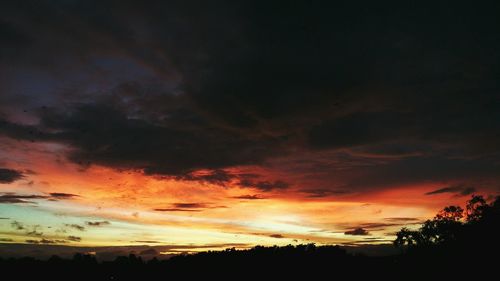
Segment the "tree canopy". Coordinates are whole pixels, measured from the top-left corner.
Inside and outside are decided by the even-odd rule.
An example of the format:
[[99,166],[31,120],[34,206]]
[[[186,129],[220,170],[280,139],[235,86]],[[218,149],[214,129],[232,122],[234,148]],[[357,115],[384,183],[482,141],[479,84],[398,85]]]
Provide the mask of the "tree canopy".
[[485,223],[490,227],[499,223],[500,215],[500,197],[488,204],[482,195],[473,195],[471,199],[466,204],[465,210],[459,206],[448,206],[439,212],[433,219],[425,221],[421,227],[417,230],[412,230],[405,227],[398,232],[394,241],[394,245],[401,247],[406,246],[410,248],[418,248],[461,243],[466,240],[470,243],[472,237],[479,238],[480,235],[487,235],[490,233],[485,230]]

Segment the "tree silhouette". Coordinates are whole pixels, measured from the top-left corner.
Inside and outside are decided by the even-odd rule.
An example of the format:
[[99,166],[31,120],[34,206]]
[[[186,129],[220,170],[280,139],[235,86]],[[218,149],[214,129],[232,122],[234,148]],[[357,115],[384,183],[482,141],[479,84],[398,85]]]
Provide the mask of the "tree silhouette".
[[[490,204],[487,204],[485,199],[481,196],[473,195],[471,199],[467,202],[465,210],[459,206],[447,206],[442,210],[431,220],[426,220],[418,230],[411,230],[407,228],[402,228],[397,234],[393,244],[399,247],[406,246],[410,248],[419,247],[419,248],[428,247],[453,243],[460,239],[464,240],[466,236],[468,237],[489,234],[485,228],[484,221],[490,221],[489,228],[493,223],[498,224],[499,212],[500,207],[499,198]],[[477,225],[481,225],[480,229]]]
[[469,200],[466,206],[466,219],[468,222],[472,222],[479,221],[483,216],[484,211],[489,207],[485,200],[482,196],[473,195],[471,200]]

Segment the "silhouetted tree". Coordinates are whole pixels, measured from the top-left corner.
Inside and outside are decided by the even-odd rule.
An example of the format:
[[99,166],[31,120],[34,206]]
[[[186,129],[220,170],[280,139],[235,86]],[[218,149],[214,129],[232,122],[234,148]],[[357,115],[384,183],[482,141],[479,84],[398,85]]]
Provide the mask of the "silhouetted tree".
[[[418,230],[411,230],[407,228],[402,228],[397,234],[393,244],[399,247],[404,246],[408,246],[409,248],[434,246],[454,243],[459,239],[465,240],[469,239],[468,243],[478,243],[470,237],[474,237],[479,240],[478,235],[489,235],[490,231],[484,228],[491,228],[494,224],[498,224],[500,201],[498,198],[490,204],[487,204],[485,199],[481,196],[473,195],[471,199],[467,202],[465,211],[459,206],[449,206],[440,211],[432,220],[426,220]],[[488,225],[484,225],[486,221],[489,221]],[[465,222],[462,221],[465,214]],[[462,244],[466,241],[460,241]]]
[[416,245],[420,245],[422,243],[422,239],[423,239],[421,234],[420,231],[414,231],[404,227],[398,232],[397,233],[397,237],[394,241],[393,244],[399,247],[406,245],[412,247]]
[[484,211],[488,208],[490,207],[482,196],[473,195],[471,199],[467,202],[466,209],[466,219],[468,222],[472,222],[479,221],[483,216]]

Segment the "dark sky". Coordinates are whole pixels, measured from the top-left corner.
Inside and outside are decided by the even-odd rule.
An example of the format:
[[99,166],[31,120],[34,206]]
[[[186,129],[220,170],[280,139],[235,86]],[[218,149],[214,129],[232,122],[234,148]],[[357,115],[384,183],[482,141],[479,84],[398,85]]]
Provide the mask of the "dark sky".
[[[267,193],[296,200],[347,197],[358,202],[382,192],[398,192],[397,198],[409,197],[406,191],[417,191],[422,196],[418,203],[427,204],[441,194],[454,197],[480,192],[494,196],[500,189],[500,6],[458,1],[397,3],[338,1],[198,1],[2,1],[0,5],[0,138],[7,143],[0,148],[0,184],[10,184],[43,174],[37,169],[44,160],[31,154],[41,143],[59,147],[57,161],[75,165],[82,171],[91,167],[104,167],[119,171],[138,171],[146,177],[236,187],[260,194],[236,194],[232,198],[261,199]],[[189,211],[221,207],[197,201]],[[176,204],[155,209],[179,209]],[[4,192],[16,192],[3,187]]]

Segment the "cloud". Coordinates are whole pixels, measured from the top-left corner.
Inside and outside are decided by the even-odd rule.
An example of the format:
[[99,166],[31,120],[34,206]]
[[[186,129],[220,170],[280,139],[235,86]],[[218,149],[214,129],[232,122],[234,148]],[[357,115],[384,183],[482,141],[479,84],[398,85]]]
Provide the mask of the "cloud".
[[[34,128],[10,123],[3,130],[3,134],[17,139],[56,142],[63,143],[74,148],[67,158],[81,165],[97,164],[125,169],[141,169],[147,174],[177,176],[181,179],[194,180],[223,184],[228,180],[221,168],[244,164],[250,164],[263,161],[267,156],[275,153],[271,146],[276,141],[269,137],[248,140],[232,133],[226,129],[203,125],[205,121],[182,127],[183,119],[190,116],[171,114],[172,118],[163,122],[137,118],[133,120],[128,117],[128,109],[110,101],[102,100],[90,104],[80,105],[64,110],[54,109],[40,112],[40,125]],[[200,169],[214,170],[213,174],[194,176],[190,173]],[[194,115],[195,119],[203,118],[188,108],[180,114]],[[41,132],[35,136],[27,133],[34,130]],[[142,101],[137,101],[137,106],[141,106]],[[59,133],[45,131],[48,129]],[[161,99],[169,97],[158,97]]]
[[222,186],[233,185],[238,185],[242,187],[249,188],[254,188],[258,189],[262,191],[269,191],[289,188],[290,184],[281,180],[257,180],[262,176],[258,174],[238,173],[231,173],[224,170],[218,169],[219,170],[204,171],[182,175],[176,176],[175,179],[180,180],[198,181],[198,182],[214,184]]
[[130,242],[137,243],[153,244],[159,244],[164,242],[152,240],[135,240],[137,241],[132,241]]
[[361,228],[355,228],[355,229],[348,231],[344,232],[345,235],[364,236],[369,235],[371,234],[365,229]]
[[35,200],[43,199],[47,200],[54,201],[65,199],[70,199],[78,195],[69,194],[63,193],[50,193],[50,196],[44,195],[24,195],[13,193],[0,193],[0,203],[7,204],[36,204]]
[[68,236],[66,239],[69,241],[76,242],[81,242],[82,238],[77,236],[70,236],[72,235]]
[[76,230],[81,231],[85,231],[85,227],[77,224],[64,224],[64,226],[75,229]]
[[[369,231],[377,231],[384,230],[389,227],[408,226],[408,225],[419,224],[421,223],[421,220],[412,218],[389,218],[384,220],[388,222],[370,222],[355,224],[356,225],[350,224],[344,224],[338,225],[345,229],[345,234],[350,235],[370,235]],[[362,234],[365,230],[366,234]]]
[[85,223],[87,226],[98,227],[108,225],[112,224],[108,221],[86,221]]
[[154,211],[165,212],[199,212],[203,210],[192,209],[174,208],[155,208]]
[[14,182],[23,178],[24,176],[22,172],[16,170],[3,168],[0,168],[0,184],[8,184]]
[[203,203],[173,203],[175,204],[171,204],[176,208],[190,209],[207,208],[207,204]]
[[249,195],[242,195],[230,197],[231,198],[235,199],[250,200],[258,200],[265,199],[267,198],[261,197],[262,196],[256,194],[252,195],[248,194]]
[[157,208],[153,209],[154,211],[167,212],[199,212],[205,209],[207,209],[228,208],[225,206],[215,206],[210,204],[204,203],[172,203],[170,208]]
[[39,225],[32,225],[32,230],[30,231],[28,231],[27,230],[26,235],[31,236],[39,237],[43,236],[43,232],[37,230],[42,227]]
[[279,239],[284,238],[286,237],[280,234],[272,234],[270,235],[269,236],[269,237],[274,238],[278,238]]
[[237,176],[233,174],[227,172],[221,169],[217,169],[215,170],[209,171],[202,173],[192,173],[184,175],[181,175],[174,177],[178,180],[182,180],[195,181],[213,184],[224,186],[234,180]]
[[20,222],[16,221],[12,221],[11,224],[12,227],[17,230],[24,230],[25,228],[24,224],[23,224]]
[[35,203],[29,199],[44,199],[48,198],[46,196],[38,195],[20,195],[12,193],[3,193],[0,197],[0,203],[7,204],[15,204],[19,203],[24,204],[28,204]]
[[461,185],[453,185],[446,187],[442,188],[432,191],[425,193],[425,195],[433,195],[445,193],[452,193],[458,196],[466,196],[474,193],[477,190],[473,187]]
[[26,243],[33,244],[39,244],[40,242],[41,241],[30,239],[25,240]]
[[29,239],[25,240],[26,243],[33,244],[51,244],[66,243],[67,241],[60,239],[47,239],[43,238],[39,240]]
[[79,195],[67,193],[60,193],[56,192],[58,193],[49,193],[50,197],[55,200],[64,199],[72,199],[76,197],[79,197]]
[[307,194],[307,197],[314,198],[320,198],[334,196],[338,196],[348,194],[352,192],[346,190],[342,190],[328,189],[319,188],[317,189],[305,189],[299,190],[302,192]]
[[384,227],[396,226],[401,225],[398,223],[363,223],[362,225],[361,223],[359,228],[364,229],[370,230],[381,229],[386,228]]
[[13,242],[13,239],[7,238],[0,238],[0,242]]
[[239,182],[240,187],[241,186],[247,188],[254,188],[263,191],[281,190],[286,189],[290,187],[290,184],[286,182],[280,180],[272,181],[256,181],[248,179],[244,179]]

